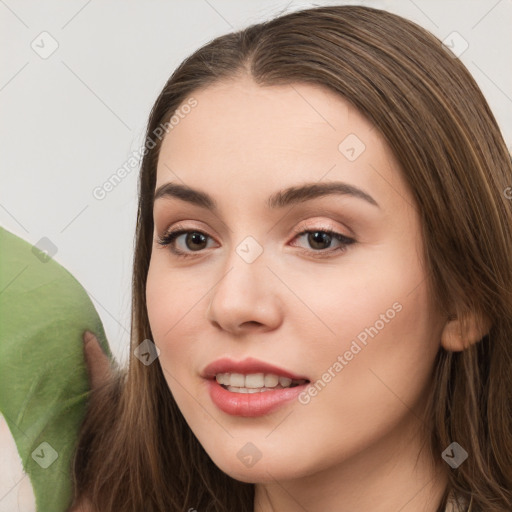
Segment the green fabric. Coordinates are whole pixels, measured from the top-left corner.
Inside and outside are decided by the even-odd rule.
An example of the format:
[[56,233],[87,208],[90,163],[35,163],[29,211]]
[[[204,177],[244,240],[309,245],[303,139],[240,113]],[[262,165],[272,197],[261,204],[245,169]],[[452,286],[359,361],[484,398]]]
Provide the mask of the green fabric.
[[22,239],[0,227],[0,411],[5,418],[16,444],[25,472],[29,475],[35,495],[38,512],[64,512],[70,505],[72,496],[71,461],[75,449],[78,430],[84,416],[89,387],[83,352],[82,334],[87,328],[96,334],[105,353],[112,358],[101,320],[86,291],[68,271],[45,254]]

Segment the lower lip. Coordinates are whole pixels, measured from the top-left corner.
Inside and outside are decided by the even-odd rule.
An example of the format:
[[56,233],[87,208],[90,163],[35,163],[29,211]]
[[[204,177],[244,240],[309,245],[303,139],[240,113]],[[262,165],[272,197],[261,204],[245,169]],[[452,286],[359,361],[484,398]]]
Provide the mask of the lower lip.
[[264,415],[271,412],[296,398],[309,384],[308,383],[294,387],[254,393],[242,393],[232,392],[224,388],[214,379],[209,379],[208,382],[210,396],[213,402],[225,413],[236,416],[253,417]]

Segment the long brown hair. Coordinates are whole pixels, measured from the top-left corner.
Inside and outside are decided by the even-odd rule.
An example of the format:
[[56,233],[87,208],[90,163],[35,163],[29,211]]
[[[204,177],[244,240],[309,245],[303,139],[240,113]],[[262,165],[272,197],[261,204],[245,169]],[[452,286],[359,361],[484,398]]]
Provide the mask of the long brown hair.
[[[158,97],[149,116],[146,139],[155,139],[155,131],[201,88],[245,73],[262,86],[302,83],[322,84],[350,102],[376,126],[394,153],[415,200],[421,222],[426,270],[432,297],[442,311],[453,312],[463,320],[471,311],[489,318],[492,325],[487,335],[461,352],[450,352],[440,347],[433,370],[433,382],[427,412],[431,457],[437,459],[453,440],[460,444],[470,456],[458,469],[449,471],[449,484],[440,507],[445,505],[449,490],[473,502],[473,511],[510,512],[512,505],[512,205],[505,192],[512,184],[512,162],[493,114],[473,78],[459,60],[452,57],[437,38],[419,26],[389,12],[360,6],[329,6],[298,11],[216,38],[196,51],[175,70]],[[160,141],[144,155],[141,167],[133,275],[132,344],[129,367],[91,395],[89,409],[81,430],[74,465],[77,502],[84,497],[100,512],[185,512],[192,508],[200,511],[245,512],[253,511],[254,485],[236,481],[215,466],[186,423],[171,394],[159,364],[144,365],[134,358],[133,349],[143,340],[152,338],[145,302],[146,277],[151,254],[153,231],[152,209]]]

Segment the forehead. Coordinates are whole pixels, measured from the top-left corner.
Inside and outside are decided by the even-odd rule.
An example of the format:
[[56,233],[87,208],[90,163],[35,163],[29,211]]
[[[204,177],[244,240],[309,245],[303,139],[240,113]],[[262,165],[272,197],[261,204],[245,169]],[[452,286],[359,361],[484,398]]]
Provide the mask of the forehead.
[[225,196],[231,189],[240,198],[241,193],[250,203],[259,191],[264,189],[269,193],[282,187],[302,182],[343,180],[368,190],[374,197],[389,192],[389,186],[405,195],[404,185],[399,175],[397,163],[382,137],[372,124],[341,96],[326,88],[315,84],[295,84],[275,86],[259,86],[246,76],[215,84],[190,95],[198,102],[170,131],[163,141],[158,163],[156,188],[170,181],[181,181]]

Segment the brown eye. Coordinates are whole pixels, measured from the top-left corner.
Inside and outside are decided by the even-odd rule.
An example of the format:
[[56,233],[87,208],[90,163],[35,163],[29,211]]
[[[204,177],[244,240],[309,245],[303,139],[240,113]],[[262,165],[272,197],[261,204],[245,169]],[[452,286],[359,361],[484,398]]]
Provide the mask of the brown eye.
[[[210,237],[206,234],[200,231],[194,230],[177,229],[166,234],[158,238],[158,243],[163,246],[169,246],[172,253],[181,257],[189,257],[188,251],[193,252],[200,252],[201,250],[206,248],[207,241]],[[176,241],[181,235],[186,235],[184,239],[184,248],[176,248]]]
[[[311,254],[316,257],[330,256],[333,253],[344,252],[350,244],[355,243],[355,240],[335,231],[324,229],[312,229],[308,230],[304,230],[296,235],[295,239],[303,237],[307,234],[306,243],[314,250],[305,250],[305,252]],[[333,242],[337,242],[339,243],[338,247],[328,250]]]
[[199,232],[191,232],[186,234],[185,243],[186,247],[192,250],[200,250],[206,247],[202,247],[206,244],[206,237],[203,233]]
[[315,231],[308,233],[308,239],[307,237],[308,242],[312,248],[317,249],[327,249],[331,242],[332,238],[328,233],[320,231]]

